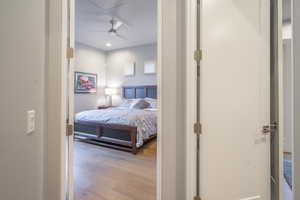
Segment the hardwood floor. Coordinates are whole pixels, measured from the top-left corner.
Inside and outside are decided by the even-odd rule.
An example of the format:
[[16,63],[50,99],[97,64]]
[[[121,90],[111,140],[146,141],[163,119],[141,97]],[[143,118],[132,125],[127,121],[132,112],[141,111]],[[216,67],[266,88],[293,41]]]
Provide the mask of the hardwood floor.
[[75,157],[75,161],[74,165],[75,169],[75,182],[74,186],[75,192],[75,200],[156,200],[156,142],[154,141],[149,143],[136,155],[129,153],[80,142],[76,141],[74,145]]

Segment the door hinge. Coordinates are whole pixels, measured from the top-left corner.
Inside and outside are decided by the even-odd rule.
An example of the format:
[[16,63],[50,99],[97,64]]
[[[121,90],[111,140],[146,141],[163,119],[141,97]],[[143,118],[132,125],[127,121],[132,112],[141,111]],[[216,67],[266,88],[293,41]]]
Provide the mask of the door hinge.
[[200,62],[202,59],[202,50],[198,49],[200,50],[195,50],[194,54],[194,58],[196,62]]
[[67,59],[70,59],[74,58],[74,48],[69,47],[68,49],[67,47]]
[[200,122],[196,122],[194,125],[194,133],[199,135],[202,134],[202,126]]
[[201,200],[201,197],[197,196],[196,197],[195,195],[194,200]]
[[67,124],[66,130],[67,128],[66,132],[66,136],[72,136],[74,131],[73,129],[73,125],[71,124]]
[[277,182],[273,176],[271,176],[271,181],[275,184],[277,184]]
[[266,135],[270,133],[272,134],[272,133],[276,132],[278,128],[278,124],[276,122],[274,123],[269,124],[271,125],[267,125],[263,126],[262,131],[263,134]]

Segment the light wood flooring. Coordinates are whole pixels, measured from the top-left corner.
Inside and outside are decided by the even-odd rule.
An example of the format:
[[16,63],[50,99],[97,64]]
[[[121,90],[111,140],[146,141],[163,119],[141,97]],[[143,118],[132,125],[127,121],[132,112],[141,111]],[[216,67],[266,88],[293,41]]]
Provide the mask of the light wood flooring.
[[106,148],[76,141],[74,144],[75,158],[75,182],[74,186],[75,194],[75,200],[156,200],[156,142],[154,141],[147,144],[137,155],[133,155],[130,153]]

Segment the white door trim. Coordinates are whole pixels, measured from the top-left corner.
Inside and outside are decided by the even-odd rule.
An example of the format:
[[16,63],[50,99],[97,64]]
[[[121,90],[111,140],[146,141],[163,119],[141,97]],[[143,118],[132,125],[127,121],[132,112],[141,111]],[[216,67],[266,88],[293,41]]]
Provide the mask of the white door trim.
[[66,183],[66,169],[65,171],[66,156],[65,152],[66,146],[65,142],[66,136],[66,122],[65,124],[66,114],[64,111],[66,107],[66,95],[64,78],[68,75],[66,74],[67,64],[66,59],[67,31],[67,0],[52,0],[47,2],[46,7],[48,10],[48,24],[47,31],[48,35],[47,40],[47,50],[46,48],[47,55],[46,72],[45,76],[46,80],[46,89],[45,93],[46,97],[45,138],[45,165],[44,192],[45,200],[65,200],[66,196],[66,188],[64,183]]
[[[157,9],[158,15],[157,22],[158,26],[157,37],[157,71],[158,99],[158,105],[161,105],[161,100],[162,96],[160,88],[161,88],[161,81],[162,61],[162,46],[161,42],[162,38],[162,20],[163,22],[162,15],[162,0],[158,0]],[[157,180],[156,185],[157,183],[156,192],[157,200],[162,200],[162,166],[162,157],[161,153],[162,149],[162,144],[161,139],[162,141],[161,128],[162,124],[161,123],[162,117],[162,113],[160,108],[159,107],[158,114],[157,122],[158,126],[157,145]]]
[[[182,67],[178,53],[182,49],[180,37],[175,32],[182,29],[176,20],[174,21],[174,16],[180,15],[182,1],[173,2],[173,0],[158,0],[158,73],[159,101],[164,107],[158,114],[158,149],[157,196],[157,200],[168,199],[176,199],[178,190],[178,184],[181,185],[184,180],[178,179],[178,175],[179,169],[175,166],[185,163],[179,159],[177,153],[185,150],[177,147],[178,137],[184,137],[184,134],[178,130],[179,124],[184,123],[178,120],[177,106],[182,104],[177,104],[177,98],[173,99],[171,105],[166,97],[171,93],[171,95],[178,95],[177,83],[178,73],[177,69]],[[66,117],[66,103],[65,78],[67,74],[67,61],[66,57],[67,41],[67,0],[52,0],[47,2],[46,8],[48,9],[48,25],[47,29],[48,37],[47,45],[46,84],[46,120],[45,133],[46,131],[45,165],[44,200],[65,200],[66,194],[66,174],[65,165],[66,155],[65,151],[66,147],[66,125],[65,121]],[[175,113],[171,117],[168,111]],[[169,35],[173,30],[174,35]],[[164,130],[164,135],[160,134]],[[165,96],[166,91],[168,92]]]
[[283,68],[283,38],[283,34],[282,30],[283,30],[282,18],[283,10],[282,5],[283,7],[283,2],[282,0],[278,0],[278,53],[278,102],[279,122],[278,121],[279,128],[278,132],[279,136],[279,153],[280,151],[279,160],[279,165],[278,163],[279,169],[279,187],[280,189],[279,194],[279,198],[280,200],[284,200],[284,172],[283,165],[284,157],[283,159],[284,149],[284,125],[285,127],[284,120],[284,90],[283,75],[284,77]]
[[196,98],[197,94],[196,89],[197,72],[196,63],[194,59],[194,51],[196,50],[197,38],[196,32],[197,22],[197,13],[196,15],[197,0],[186,0],[186,40],[187,44],[186,61],[186,67],[187,65],[186,74],[186,135],[187,133],[186,142],[186,199],[193,199],[196,192],[196,136],[193,129],[194,124],[196,121]]

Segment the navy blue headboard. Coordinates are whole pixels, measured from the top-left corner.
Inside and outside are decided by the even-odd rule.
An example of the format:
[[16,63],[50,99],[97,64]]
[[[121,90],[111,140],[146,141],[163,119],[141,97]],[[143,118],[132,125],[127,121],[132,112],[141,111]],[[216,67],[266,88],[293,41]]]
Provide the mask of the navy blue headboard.
[[127,86],[123,87],[123,98],[128,99],[144,98],[149,97],[147,98],[152,98],[157,99],[157,86]]

